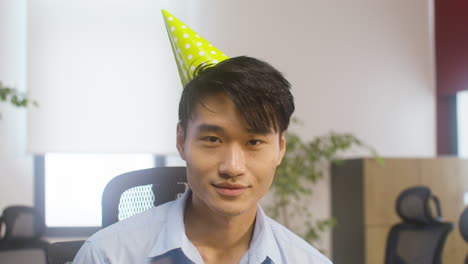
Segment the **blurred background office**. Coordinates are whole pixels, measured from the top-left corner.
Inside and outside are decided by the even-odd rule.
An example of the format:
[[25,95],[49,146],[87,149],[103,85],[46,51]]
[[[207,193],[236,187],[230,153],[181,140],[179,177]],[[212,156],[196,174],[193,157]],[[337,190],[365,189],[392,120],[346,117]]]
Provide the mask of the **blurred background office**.
[[[466,41],[452,42],[451,35],[436,35],[436,29],[451,33],[443,26],[452,25],[455,36],[458,22],[443,19],[449,17],[459,18],[457,8],[445,9],[438,0],[352,0],[249,0],[226,1],[212,0],[93,0],[71,1],[45,0],[0,0],[0,79],[4,84],[25,92],[40,103],[38,108],[19,109],[7,104],[0,104],[0,210],[14,204],[35,206],[45,213],[45,224],[59,233],[67,228],[94,227],[100,224],[100,198],[105,184],[114,176],[129,170],[148,168],[158,165],[183,165],[175,149],[175,135],[178,101],[182,89],[160,11],[166,9],[231,57],[247,55],[266,60],[282,71],[291,83],[296,102],[296,117],[303,121],[303,127],[291,127],[304,138],[310,139],[329,131],[350,132],[372,146],[385,158],[432,158],[446,154],[468,156],[467,124],[468,116],[467,82],[461,78],[467,52],[459,49]],[[319,185],[310,205],[318,219],[332,215],[330,178],[326,177]],[[331,235],[327,234],[319,245],[331,255]],[[360,157],[368,153],[356,151],[346,154],[350,157]],[[60,240],[51,229],[47,234],[50,241]],[[436,24],[435,18],[439,11],[442,19],[446,24]],[[459,51],[461,55],[448,54],[446,50]],[[67,237],[84,237],[72,232]]]

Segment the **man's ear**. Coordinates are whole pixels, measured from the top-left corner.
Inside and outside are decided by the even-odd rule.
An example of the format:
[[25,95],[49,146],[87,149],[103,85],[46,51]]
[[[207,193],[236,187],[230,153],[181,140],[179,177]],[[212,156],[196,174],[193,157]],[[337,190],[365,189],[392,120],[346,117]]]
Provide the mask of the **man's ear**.
[[286,132],[282,132],[280,136],[279,145],[279,156],[277,166],[279,166],[285,154],[286,148]]
[[179,123],[177,125],[176,145],[176,147],[182,159],[185,160],[185,156],[184,147],[185,139],[184,130],[182,126],[179,121]]

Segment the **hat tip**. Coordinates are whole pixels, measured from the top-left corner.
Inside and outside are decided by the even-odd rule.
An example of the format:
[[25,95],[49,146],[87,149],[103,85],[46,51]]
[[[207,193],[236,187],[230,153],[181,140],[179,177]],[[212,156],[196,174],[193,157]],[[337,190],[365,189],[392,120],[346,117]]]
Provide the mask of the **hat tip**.
[[161,9],[161,11],[164,17],[165,16],[166,17],[171,15],[169,12],[164,9]]

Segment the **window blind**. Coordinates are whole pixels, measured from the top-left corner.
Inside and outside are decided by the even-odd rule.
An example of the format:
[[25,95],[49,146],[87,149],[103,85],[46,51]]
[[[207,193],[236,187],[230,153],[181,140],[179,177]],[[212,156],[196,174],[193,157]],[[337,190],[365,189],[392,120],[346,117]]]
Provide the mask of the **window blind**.
[[175,141],[178,101],[182,89],[161,14],[161,8],[171,10],[183,19],[188,12],[188,7],[181,0],[174,4],[169,1],[131,1],[85,0],[75,1],[31,0],[28,7],[28,85],[30,96],[39,102],[39,108],[31,108],[28,117],[28,150],[33,153],[60,152],[87,153],[146,153],[169,154],[176,153]]

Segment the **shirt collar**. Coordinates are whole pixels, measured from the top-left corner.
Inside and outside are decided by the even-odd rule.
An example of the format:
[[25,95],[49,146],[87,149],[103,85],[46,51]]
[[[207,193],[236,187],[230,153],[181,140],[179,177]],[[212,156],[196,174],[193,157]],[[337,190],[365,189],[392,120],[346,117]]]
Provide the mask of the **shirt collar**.
[[[174,249],[181,248],[184,254],[189,258],[196,263],[203,263],[201,256],[194,245],[190,241],[185,234],[184,217],[185,206],[191,192],[189,188],[181,197],[172,203],[168,211],[167,220],[162,228],[160,233],[155,243],[148,256],[152,258],[163,254]],[[276,264],[281,263],[280,252],[270,225],[265,214],[258,204],[257,209],[256,218],[253,237],[248,252],[248,263],[262,263],[268,257]]]
[[184,214],[186,202],[190,195],[190,190],[187,190],[181,197],[173,202],[167,212],[167,220],[162,227],[161,231],[155,243],[148,256],[151,258],[159,256],[174,249],[180,248],[187,257],[196,263],[203,263],[202,259],[195,247],[188,239],[185,232],[184,219]]
[[268,257],[272,262],[276,264],[280,264],[281,262],[280,250],[278,246],[270,224],[267,217],[261,207],[258,204],[257,209],[256,218],[253,237],[247,254],[248,254],[249,263],[263,263]]

